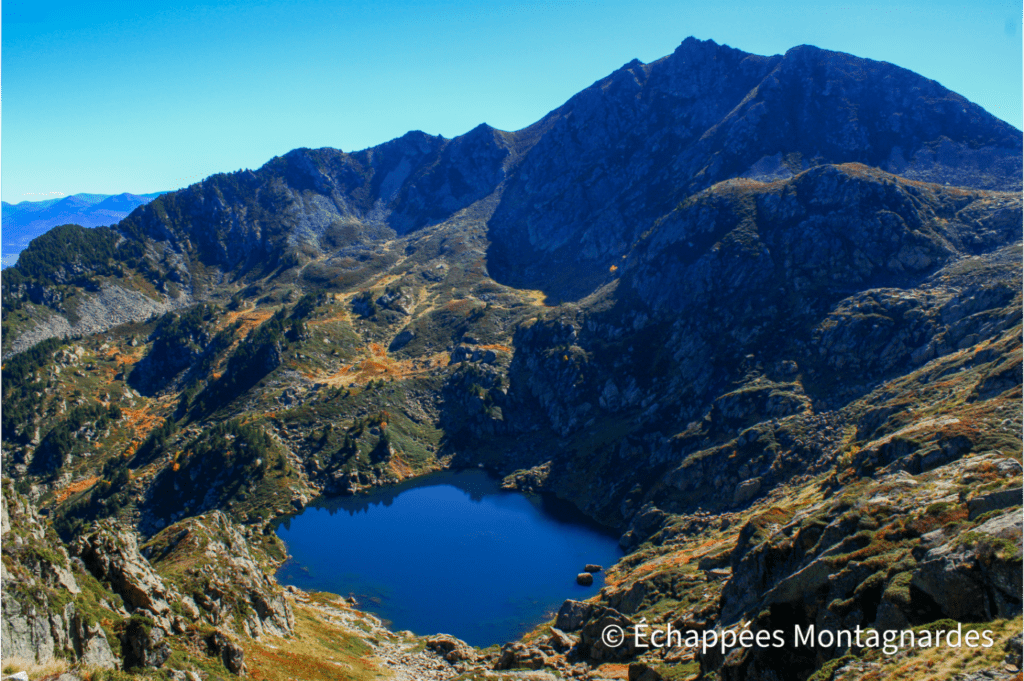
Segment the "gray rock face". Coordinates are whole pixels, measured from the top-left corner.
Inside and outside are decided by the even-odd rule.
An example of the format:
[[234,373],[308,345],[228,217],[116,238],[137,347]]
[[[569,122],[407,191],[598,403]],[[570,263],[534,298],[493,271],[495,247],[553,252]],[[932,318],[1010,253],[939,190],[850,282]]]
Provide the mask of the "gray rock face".
[[740,482],[736,487],[733,494],[733,504],[737,505],[745,503],[754,497],[760,489],[761,485],[761,478],[753,478]]
[[36,607],[25,607],[9,596],[3,600],[2,635],[2,657],[14,656],[44,664],[53,659],[55,642],[51,633],[48,613]]
[[[892,177],[855,166],[820,166],[783,183],[745,187],[743,193],[755,201],[758,230],[725,184],[695,195],[670,212],[638,246],[622,274],[645,302],[679,312],[711,310],[737,296],[758,300],[764,310],[785,305],[778,293],[816,285],[840,299],[836,281],[865,282],[898,274],[924,273],[956,256],[957,251],[939,232],[926,229],[927,214],[944,212],[942,190],[937,188],[922,192]],[[975,235],[976,219],[968,210],[973,202],[966,201],[952,216],[961,238],[975,239],[993,246],[1010,241],[1010,220],[1003,221],[997,216],[1003,209],[1019,215],[1020,202],[1011,198],[1009,207],[991,206],[982,219],[990,227]],[[908,323],[918,318],[908,312],[911,303],[895,298],[863,302],[893,308],[887,315],[895,321],[909,313]],[[829,334],[823,329],[820,344],[833,353],[849,341],[840,329]],[[923,332],[912,327],[907,332],[908,355]],[[784,279],[779,281],[777,265],[783,265]],[[884,332],[874,328],[879,344]],[[920,200],[929,207],[922,215]],[[752,240],[737,240],[745,232]],[[855,353],[870,361],[869,353]],[[862,336],[872,328],[856,332]]]
[[130,620],[123,637],[123,645],[125,649],[126,667],[132,667],[139,666],[153,668],[159,668],[165,663],[171,653],[170,645],[165,641],[166,632],[162,628],[155,626],[144,618],[136,616]]
[[[595,606],[580,633],[580,646],[586,656],[596,661],[622,659],[630,657],[636,653],[635,640],[632,630],[633,623],[628,617],[609,607]],[[614,636],[608,636],[609,627],[616,627]],[[617,636],[620,629],[623,636]]]
[[496,670],[523,668],[535,670],[547,666],[548,658],[539,648],[521,643],[514,642],[505,644],[502,648],[500,656],[494,666]]
[[589,616],[592,608],[591,604],[573,600],[566,600],[560,607],[556,617],[556,621],[555,626],[559,629],[569,632],[576,631],[580,629]]
[[945,544],[928,551],[914,576],[912,584],[933,598],[949,616],[958,619],[984,619],[1013,617],[1021,612],[1020,582],[1023,578],[1021,553],[1022,519],[1019,513],[1012,512],[995,518]]
[[142,610],[164,622],[171,613],[169,601],[174,598],[158,574],[154,572],[148,561],[140,554],[134,534],[120,531],[110,524],[103,524],[96,532],[76,540],[72,547],[74,552],[98,579],[109,582],[130,610]]
[[[68,556],[55,537],[47,533],[30,504],[5,484],[0,499],[0,515],[4,520],[3,526],[5,562],[0,568],[0,577],[4,590],[0,620],[0,657],[14,656],[42,663],[50,661],[57,655],[101,668],[118,668],[120,663],[113,653],[103,628],[79,611],[74,602],[66,602],[66,597],[81,593],[81,589],[72,571]],[[45,550],[21,552],[10,547],[24,545],[46,546]],[[58,606],[51,598],[58,592],[64,605]],[[16,527],[19,533],[10,533]]]
[[101,668],[120,668],[120,661],[114,654],[107,639],[106,635],[101,626],[95,623],[87,624],[79,616],[74,619],[74,627],[72,635],[72,639],[77,658],[83,664]]
[[136,291],[112,284],[104,283],[98,292],[81,296],[81,301],[75,311],[75,318],[73,322],[64,315],[53,313],[38,318],[35,324],[11,342],[5,358],[23,351],[41,341],[53,337],[63,338],[74,335],[101,332],[119,324],[144,320],[155,314],[160,314],[189,305],[193,302],[190,296],[182,295],[176,298],[164,296],[155,299]]
[[222,632],[215,631],[206,637],[206,642],[209,652],[220,657],[225,667],[234,674],[243,676],[248,672],[244,657],[244,650]]

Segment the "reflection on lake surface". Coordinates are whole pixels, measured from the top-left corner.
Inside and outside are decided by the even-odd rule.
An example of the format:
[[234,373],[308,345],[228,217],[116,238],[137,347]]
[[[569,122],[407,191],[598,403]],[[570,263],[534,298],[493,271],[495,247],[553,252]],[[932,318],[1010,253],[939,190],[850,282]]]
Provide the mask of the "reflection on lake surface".
[[589,562],[609,567],[622,556],[615,537],[585,519],[572,505],[547,496],[537,497],[502,490],[484,471],[439,472],[366,495],[331,499],[310,505],[300,514],[283,521],[278,531],[292,557],[276,574],[281,583],[357,597],[360,607],[386,619],[395,630],[409,629],[418,634],[448,633],[482,647],[512,640],[552,616],[565,598],[583,599],[595,594],[603,584],[603,573],[598,573],[592,587],[577,586],[575,576]]

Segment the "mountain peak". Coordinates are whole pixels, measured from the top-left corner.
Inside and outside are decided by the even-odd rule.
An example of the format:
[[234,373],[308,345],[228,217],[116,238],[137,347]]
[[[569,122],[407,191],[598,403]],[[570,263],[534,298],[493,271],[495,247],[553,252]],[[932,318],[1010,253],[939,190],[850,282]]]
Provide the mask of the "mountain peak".
[[712,58],[722,55],[726,55],[743,58],[751,54],[724,44],[720,44],[713,40],[703,40],[690,36],[684,39],[669,58],[676,60],[696,59],[701,60]]
[[676,49],[674,53],[691,53],[699,51],[712,51],[722,47],[717,42],[711,39],[703,40],[691,35],[684,39]]

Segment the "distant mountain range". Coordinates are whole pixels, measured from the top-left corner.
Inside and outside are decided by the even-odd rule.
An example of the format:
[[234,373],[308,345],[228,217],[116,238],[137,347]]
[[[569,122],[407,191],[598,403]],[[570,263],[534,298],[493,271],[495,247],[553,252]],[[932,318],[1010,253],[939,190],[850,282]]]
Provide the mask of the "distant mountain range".
[[72,223],[88,227],[114,225],[139,206],[144,205],[165,192],[138,195],[125,192],[115,195],[81,193],[62,198],[39,201],[23,201],[16,204],[2,202],[2,245],[0,249],[0,264],[4,268],[12,266],[17,260],[19,255],[33,239],[58,225]]

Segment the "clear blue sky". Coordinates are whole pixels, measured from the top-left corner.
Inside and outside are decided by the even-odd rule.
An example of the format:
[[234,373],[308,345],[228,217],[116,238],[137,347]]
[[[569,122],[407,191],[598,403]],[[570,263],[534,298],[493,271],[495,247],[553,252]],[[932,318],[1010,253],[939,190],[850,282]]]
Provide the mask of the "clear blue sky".
[[1022,5],[1018,2],[946,2],[939,0],[876,2],[708,2],[544,1],[498,2],[428,1],[322,2],[293,0],[47,3],[43,0],[4,0],[2,21],[2,127],[0,133],[0,193],[5,201],[39,200],[63,193],[142,193],[183,187],[212,173],[257,167],[292,148],[330,146],[350,151],[375,145],[415,129],[452,138],[483,122],[510,131],[530,124],[586,86],[636,57],[647,63],[670,53],[689,34],[760,54],[776,54],[803,43],[897,64],[936,80],[1018,127],[1022,126]]

